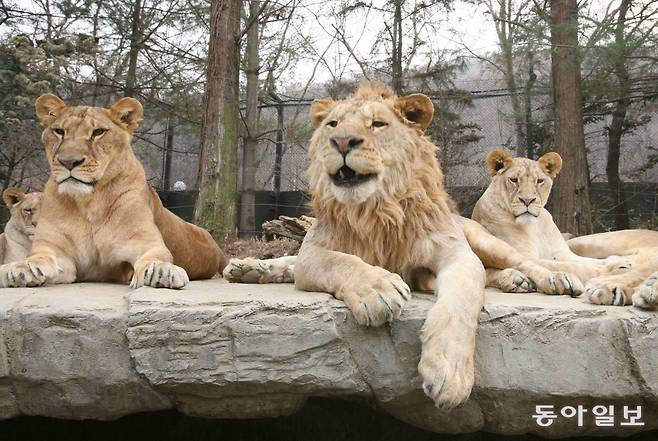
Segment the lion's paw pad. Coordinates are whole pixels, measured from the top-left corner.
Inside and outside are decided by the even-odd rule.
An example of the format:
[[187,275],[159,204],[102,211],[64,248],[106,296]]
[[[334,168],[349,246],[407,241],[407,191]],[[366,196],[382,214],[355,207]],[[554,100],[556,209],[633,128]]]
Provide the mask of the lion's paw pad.
[[615,286],[598,285],[594,286],[588,286],[585,291],[586,297],[592,304],[604,305],[623,306],[627,304],[630,298],[629,294],[620,286]]
[[585,290],[579,278],[573,275],[563,272],[553,272],[549,277],[546,285],[545,283],[541,291],[548,294],[564,295],[577,296],[583,293]]
[[223,276],[227,281],[235,283],[258,283],[262,276],[269,270],[269,266],[264,264],[261,260],[251,258],[240,259],[232,258],[223,271]]
[[513,268],[502,270],[501,279],[501,284],[500,288],[503,292],[516,293],[526,293],[534,291],[535,287],[532,281],[523,273]]
[[446,359],[443,355],[438,354],[434,354],[430,356],[422,355],[419,367],[419,372],[423,381],[423,390],[428,397],[430,397],[438,408],[447,409],[453,408],[461,404],[468,399],[474,383],[474,379],[472,365],[467,358],[464,362],[456,360],[456,363],[452,363]]
[[382,269],[380,273],[371,277],[366,281],[359,281],[354,285],[349,285],[341,290],[339,297],[343,299],[353,313],[358,323],[365,326],[378,326],[397,318],[401,315],[404,305],[411,297],[411,290],[400,276]]
[[0,287],[31,287],[43,285],[46,281],[45,270],[35,263],[27,261],[20,261],[0,266]]
[[654,273],[637,288],[632,298],[633,305],[645,309],[654,309],[658,307],[658,273]]
[[154,261],[148,263],[138,271],[136,271],[131,282],[131,287],[136,288],[143,286],[149,286],[157,288],[166,288],[179,289],[185,287],[189,282],[188,275],[184,269],[171,263]]

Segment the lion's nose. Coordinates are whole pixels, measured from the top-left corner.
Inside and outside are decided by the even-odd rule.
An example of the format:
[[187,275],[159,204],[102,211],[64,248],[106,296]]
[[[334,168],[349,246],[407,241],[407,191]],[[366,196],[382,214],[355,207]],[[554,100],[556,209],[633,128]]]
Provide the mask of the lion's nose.
[[357,148],[365,141],[361,138],[351,137],[331,137],[330,140],[331,145],[335,148],[345,157],[351,150]]
[[526,207],[530,206],[536,199],[537,198],[524,198],[520,197],[519,199],[524,203]]
[[80,158],[58,157],[58,160],[60,164],[61,164],[70,171],[77,167],[85,162],[86,158],[84,157]]

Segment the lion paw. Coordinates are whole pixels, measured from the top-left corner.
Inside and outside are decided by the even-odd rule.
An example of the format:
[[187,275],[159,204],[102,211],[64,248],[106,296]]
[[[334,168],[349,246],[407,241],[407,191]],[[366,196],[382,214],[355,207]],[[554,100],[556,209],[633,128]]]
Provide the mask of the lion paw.
[[57,266],[46,262],[31,260],[23,260],[0,266],[0,287],[29,287],[40,286],[46,283],[49,278],[52,278],[62,273],[64,271]]
[[607,282],[602,280],[600,281],[593,279],[588,284],[585,291],[586,297],[591,303],[601,305],[606,305],[623,306],[631,304],[631,297],[633,289],[620,283],[614,283],[614,281]]
[[635,291],[632,297],[632,302],[634,306],[645,309],[656,309],[658,306],[658,272],[656,272],[641,284]]
[[549,275],[541,280],[535,281],[538,291],[546,294],[557,295],[563,295],[578,296],[584,292],[584,288],[582,283],[578,277],[564,272],[549,272]]
[[179,289],[185,287],[189,281],[188,275],[184,269],[168,262],[158,261],[150,261],[135,269],[130,285],[133,288],[138,288],[144,286],[149,286],[159,288],[166,288]]
[[337,298],[342,299],[350,309],[359,324],[367,326],[379,326],[399,317],[402,311],[404,303],[411,298],[411,290],[399,275],[378,267],[371,267],[368,271],[362,272],[347,281],[337,294]]
[[470,395],[474,382],[474,348],[475,334],[474,327],[464,327],[464,329],[455,329],[456,324],[450,324],[452,320],[444,320],[430,324],[431,311],[423,332],[425,336],[418,370],[423,380],[423,391],[434,401],[436,406],[440,408],[452,408],[464,402]]
[[524,293],[533,292],[535,289],[534,283],[522,272],[512,268],[508,268],[500,271],[500,287],[501,291],[509,293]]
[[228,281],[234,283],[290,283],[294,281],[294,256],[288,256],[282,258],[266,260],[262,260],[251,258],[240,259],[232,258],[223,271],[223,277]]

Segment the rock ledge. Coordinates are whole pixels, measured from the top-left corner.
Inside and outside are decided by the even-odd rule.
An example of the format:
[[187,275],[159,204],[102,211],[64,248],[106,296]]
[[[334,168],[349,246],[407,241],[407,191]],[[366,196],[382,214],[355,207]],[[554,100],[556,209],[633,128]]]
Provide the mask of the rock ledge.
[[[74,419],[113,419],[130,413],[175,408],[188,415],[228,418],[271,417],[298,411],[308,397],[364,397],[377,407],[410,424],[437,432],[473,432],[481,430],[503,434],[531,433],[553,437],[593,434],[623,435],[658,428],[658,313],[635,309],[589,305],[580,299],[489,291],[478,331],[476,388],[467,403],[451,412],[438,411],[422,393],[416,368],[420,352],[419,332],[433,296],[417,294],[398,321],[380,328],[363,328],[356,324],[345,305],[326,294],[295,291],[291,285],[237,285],[215,280],[192,283],[183,291],[144,288],[132,291],[122,285],[80,284],[32,289],[0,289],[0,419],[29,414]],[[559,418],[550,427],[540,427],[532,417],[536,405],[554,405]],[[615,427],[597,427],[591,409],[596,405],[615,406]],[[622,426],[624,406],[642,406],[642,426]],[[580,428],[575,418],[559,416],[561,407],[581,405],[588,411]]]

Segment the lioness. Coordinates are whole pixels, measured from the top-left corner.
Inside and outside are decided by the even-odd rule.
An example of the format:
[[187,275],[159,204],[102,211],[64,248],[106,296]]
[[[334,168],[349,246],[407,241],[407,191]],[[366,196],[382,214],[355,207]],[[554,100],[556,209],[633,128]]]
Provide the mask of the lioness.
[[[621,290],[606,290],[602,288],[595,292],[593,287],[598,287],[609,277],[616,279],[634,265],[636,258],[631,256],[619,257],[631,254],[628,245],[637,245],[641,242],[621,239],[622,232],[611,233],[604,237],[574,239],[569,242],[573,248],[580,248],[574,253],[554,222],[551,215],[544,207],[551,192],[553,180],[562,169],[562,160],[558,153],[548,152],[536,161],[525,158],[515,158],[505,149],[496,149],[488,153],[486,161],[491,183],[474,208],[473,218],[494,235],[508,243],[527,258],[537,261],[542,265],[553,270],[565,271],[578,277],[580,281],[587,284],[584,289],[589,299],[595,303],[601,303],[622,305],[630,300],[630,294]],[[601,244],[604,240],[610,252],[606,254],[594,249],[594,244]],[[488,277],[496,277],[498,272],[494,270],[488,270]],[[643,280],[650,274],[643,273]],[[627,251],[620,254],[614,251]]]
[[45,187],[41,218],[37,226],[31,254],[27,259],[0,267],[0,286],[9,287],[89,281],[129,283],[134,288],[146,285],[156,287],[183,288],[190,279],[209,278],[226,265],[226,258],[207,231],[181,220],[163,207],[157,195],[146,182],[144,170],[131,148],[132,134],[142,120],[143,112],[141,104],[133,98],[123,98],[108,109],[92,107],[68,107],[60,98],[46,93],[36,100],[36,114],[43,127],[42,139],[51,169],[51,175]]
[[10,211],[10,218],[5,227],[4,233],[0,234],[0,264],[4,264],[24,259],[28,256],[31,248],[36,226],[39,218],[42,197],[42,193],[38,192],[26,193],[19,189],[14,187],[7,187],[3,193],[3,201]]
[[571,250],[580,255],[596,258],[605,258],[612,255],[624,256],[630,258],[630,267],[628,271],[622,274],[601,276],[590,280],[586,288],[586,294],[591,302],[597,304],[622,306],[632,304],[638,307],[648,309],[654,309],[658,307],[658,231],[637,229],[602,233],[570,239],[567,243]]

